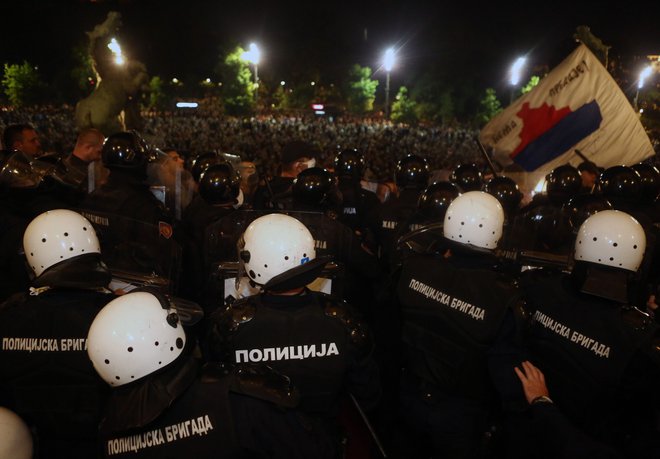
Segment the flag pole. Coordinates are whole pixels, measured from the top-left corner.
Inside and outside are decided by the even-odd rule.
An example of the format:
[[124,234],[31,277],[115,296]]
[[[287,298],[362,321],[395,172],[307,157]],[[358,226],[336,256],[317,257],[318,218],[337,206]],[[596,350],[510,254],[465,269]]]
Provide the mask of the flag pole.
[[476,135],[474,139],[479,148],[479,149],[486,160],[488,164],[488,165],[492,172],[494,177],[498,177],[498,174],[494,166],[483,145],[480,141],[478,137],[477,138]]

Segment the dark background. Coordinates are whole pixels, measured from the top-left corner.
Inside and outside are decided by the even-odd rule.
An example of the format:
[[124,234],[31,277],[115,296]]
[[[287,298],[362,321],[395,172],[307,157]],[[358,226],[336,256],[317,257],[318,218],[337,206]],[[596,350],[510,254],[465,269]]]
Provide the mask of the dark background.
[[275,1],[114,1],[28,0],[1,3],[0,56],[2,62],[19,63],[25,60],[36,65],[47,79],[63,66],[70,65],[72,47],[86,44],[85,33],[104,20],[108,10],[122,13],[123,25],[118,38],[125,54],[145,62],[150,74],[168,78],[191,79],[218,78],[213,72],[221,52],[239,44],[245,47],[254,40],[263,49],[259,72],[261,79],[275,84],[281,80],[312,78],[326,84],[340,81],[352,63],[370,66],[376,78],[384,79],[384,73],[378,70],[383,52],[390,45],[398,49],[398,62],[392,73],[392,85],[413,84],[423,73],[457,81],[468,80],[482,87],[505,88],[508,68],[517,56],[527,53],[530,61],[525,77],[557,64],[576,46],[572,35],[578,25],[589,25],[594,34],[611,46],[610,57],[629,60],[649,54],[660,54],[660,2],[618,2],[606,8],[602,2],[531,2],[519,3],[455,1],[451,2],[335,1],[281,2]]

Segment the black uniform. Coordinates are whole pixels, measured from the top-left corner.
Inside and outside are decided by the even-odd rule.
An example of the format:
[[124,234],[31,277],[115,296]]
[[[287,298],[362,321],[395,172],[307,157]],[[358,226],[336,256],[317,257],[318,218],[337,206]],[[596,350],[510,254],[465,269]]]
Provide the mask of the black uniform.
[[[256,370],[246,369],[227,375],[212,366],[201,369],[198,361],[185,355],[163,372],[151,375],[132,384],[115,389],[109,401],[105,418],[100,428],[102,449],[105,457],[156,458],[160,459],[193,457],[198,459],[213,458],[331,458],[336,452],[329,438],[318,435],[296,411],[290,410],[297,400],[295,393],[282,377],[267,369]],[[138,411],[135,406],[144,406]]]
[[377,238],[380,233],[382,225],[382,205],[376,194],[371,191],[363,189],[358,182],[350,180],[342,180],[340,177],[338,187],[342,197],[342,204],[341,213],[338,218],[338,220],[353,230],[361,233],[362,239],[373,252],[376,253],[378,244]]
[[103,398],[107,390],[93,368],[86,351],[86,342],[89,326],[100,309],[114,297],[110,294],[74,289],[51,289],[36,296],[17,294],[0,306],[0,334],[2,341],[0,356],[0,404],[8,406],[24,418],[35,429],[38,458],[90,458],[96,455],[97,427],[100,418]]
[[403,262],[398,285],[398,295],[402,311],[402,334],[405,352],[405,373],[402,382],[402,406],[404,419],[424,441],[431,442],[430,448],[437,454],[445,453],[450,457],[470,457],[478,452],[489,412],[489,406],[495,399],[496,388],[506,405],[523,402],[519,384],[512,369],[522,359],[516,338],[517,327],[515,309],[519,304],[520,295],[511,278],[494,270],[494,257],[455,246],[453,255],[448,259],[432,254],[413,255]]
[[579,292],[574,277],[555,273],[536,272],[524,279],[531,318],[529,345],[535,362],[543,371],[552,397],[568,418],[589,435],[622,451],[637,448],[648,448],[658,454],[657,445],[651,446],[646,445],[647,438],[659,439],[654,417],[659,406],[657,393],[660,371],[660,356],[652,341],[657,339],[658,328],[650,318],[631,307]]
[[252,362],[262,362],[289,377],[301,394],[301,410],[323,417],[334,416],[338,408],[338,402],[343,391],[348,390],[367,408],[374,406],[380,393],[377,370],[371,356],[373,344],[369,331],[357,318],[348,305],[332,300],[329,296],[305,290],[304,294],[293,296],[281,296],[262,294],[241,300],[212,316],[209,340],[210,359],[231,363]]
[[259,210],[271,209],[276,210],[286,210],[292,208],[292,187],[295,179],[291,177],[276,176],[265,180],[265,183],[257,188],[254,198],[254,209]]
[[113,169],[107,183],[88,195],[82,203],[80,207],[93,211],[115,214],[154,225],[158,225],[159,222],[167,222],[171,221],[164,206],[151,192],[148,185],[140,178],[131,173],[127,173],[120,169]]
[[381,244],[381,258],[384,262],[385,266],[391,266],[395,264],[394,259],[396,240],[399,235],[396,228],[399,223],[408,221],[416,211],[421,190],[409,188],[401,189],[400,196],[392,198],[384,203],[382,207],[382,225],[379,237]]

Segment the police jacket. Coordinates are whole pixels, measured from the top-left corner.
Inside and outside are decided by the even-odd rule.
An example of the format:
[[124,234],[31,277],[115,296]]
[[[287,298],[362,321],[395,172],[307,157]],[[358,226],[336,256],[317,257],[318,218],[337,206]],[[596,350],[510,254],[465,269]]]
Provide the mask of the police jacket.
[[445,260],[441,254],[417,254],[406,258],[402,265],[397,288],[397,292],[402,312],[402,337],[406,352],[406,368],[424,386],[443,393],[485,402],[492,398],[494,367],[504,375],[502,380],[494,381],[501,393],[511,393],[513,399],[520,394],[510,388],[518,386],[510,376],[519,356],[516,345],[517,317],[516,309],[519,305],[520,293],[510,277],[495,270],[492,256],[455,247],[453,255]]
[[339,179],[339,186],[342,197],[342,206],[339,220],[354,231],[359,231],[363,236],[364,241],[375,245],[382,226],[382,217],[381,212],[382,204],[374,192],[362,188],[359,182]]
[[148,185],[139,178],[113,168],[107,182],[86,197],[81,204],[82,208],[105,213],[111,213],[154,225],[158,225],[159,221],[170,222],[164,206],[151,192]]
[[376,366],[372,358],[373,343],[371,335],[365,325],[361,323],[347,304],[339,302],[326,295],[305,290],[303,294],[294,296],[282,296],[262,294],[237,301],[226,309],[216,312],[211,318],[211,326],[208,345],[211,359],[231,363],[260,362],[291,378],[292,383],[301,391],[301,411],[323,416],[336,415],[337,403],[343,390],[349,390],[367,409],[375,404],[380,392]]
[[396,228],[399,223],[409,220],[417,209],[417,204],[421,190],[413,189],[402,189],[398,197],[393,197],[387,201],[382,206],[382,222],[379,237],[382,252],[380,257],[388,263],[391,257],[391,252],[395,250],[397,234]]
[[333,453],[332,444],[302,428],[304,421],[292,410],[297,401],[297,395],[286,379],[268,369],[238,368],[229,374],[213,365],[201,367],[197,359],[184,355],[168,368],[126,386],[115,389],[109,401],[105,418],[100,427],[101,446],[105,457],[118,457],[172,459],[187,458],[290,458],[329,457]]
[[106,387],[99,379],[87,355],[86,342],[89,327],[99,310],[112,299],[113,295],[87,290],[54,288],[35,296],[20,293],[12,297],[0,306],[0,336],[2,343],[0,354],[0,405],[7,405],[19,414],[34,427],[40,449],[39,457],[69,457],[84,458],[93,457],[96,450],[96,427],[99,421]]
[[292,188],[295,178],[289,177],[276,176],[269,179],[265,178],[265,183],[257,188],[254,198],[254,208],[257,210],[271,209],[276,210],[286,210],[292,208]]
[[626,431],[640,418],[640,408],[644,411],[658,406],[656,390],[642,387],[656,384],[660,361],[652,350],[652,341],[657,334],[657,326],[649,317],[632,307],[622,305],[613,301],[581,293],[570,275],[540,271],[523,279],[531,321],[529,329],[528,346],[537,365],[542,369],[552,398],[571,421],[587,433],[610,444],[623,439]]

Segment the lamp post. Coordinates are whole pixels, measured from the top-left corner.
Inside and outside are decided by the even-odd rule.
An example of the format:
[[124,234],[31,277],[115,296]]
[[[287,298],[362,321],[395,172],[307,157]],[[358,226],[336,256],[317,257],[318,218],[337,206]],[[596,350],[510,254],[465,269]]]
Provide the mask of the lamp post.
[[390,74],[395,62],[395,53],[393,48],[390,48],[385,51],[383,62],[383,65],[386,72],[385,105],[385,115],[387,119],[389,119],[390,111],[390,106],[389,102],[390,96]]
[[513,101],[513,97],[515,89],[519,82],[521,77],[522,69],[526,62],[526,57],[518,57],[511,67],[510,72],[510,83],[512,87],[510,94],[510,103],[514,102]]
[[260,58],[260,51],[258,47],[255,43],[250,43],[248,51],[245,51],[242,55],[243,60],[252,63],[254,67],[255,81],[255,106],[258,101],[258,88],[259,84],[258,73],[258,66]]
[[642,70],[639,75],[637,88],[636,93],[634,100],[634,108],[637,113],[639,111],[638,106],[638,101],[639,91],[643,88],[645,80],[651,75],[652,71],[652,67],[649,65]]

